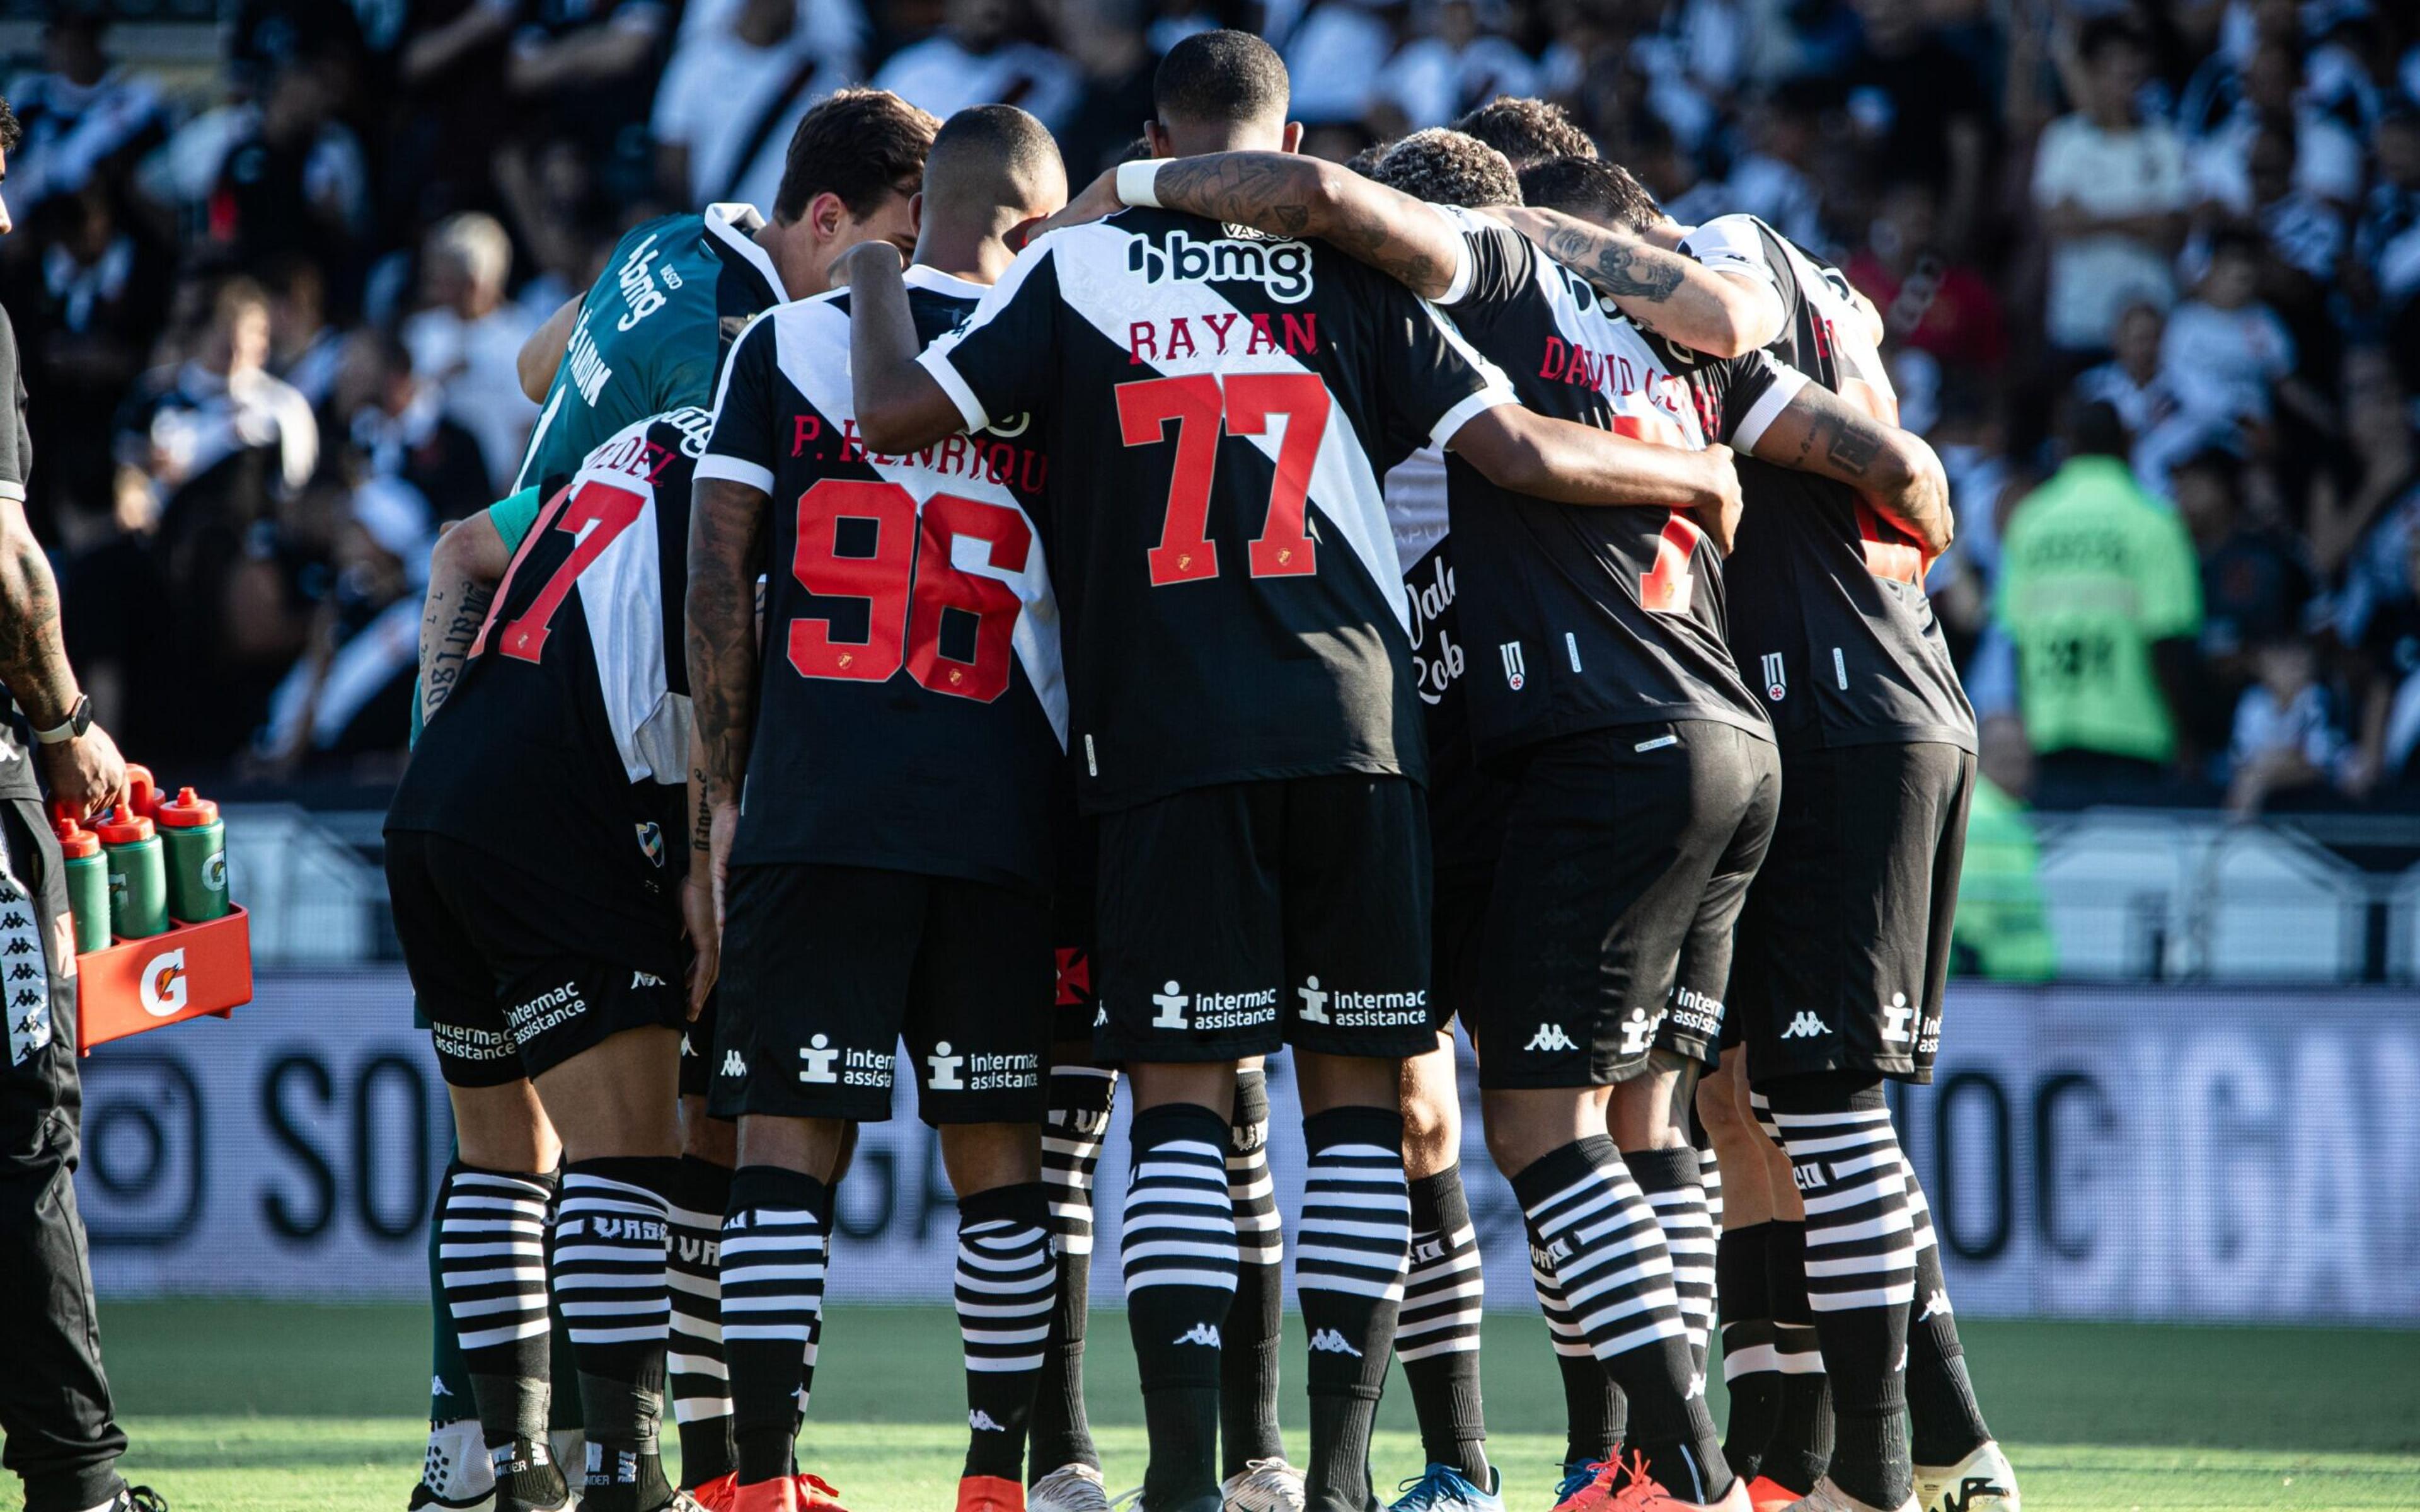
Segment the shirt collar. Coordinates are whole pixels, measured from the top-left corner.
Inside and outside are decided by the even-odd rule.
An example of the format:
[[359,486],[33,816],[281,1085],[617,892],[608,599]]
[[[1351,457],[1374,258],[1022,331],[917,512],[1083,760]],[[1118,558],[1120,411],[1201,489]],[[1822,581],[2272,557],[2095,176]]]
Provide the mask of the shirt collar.
[[989,285],[974,283],[921,264],[912,264],[905,270],[904,281],[908,286],[923,288],[933,292],[968,299],[980,300],[989,291]]
[[764,217],[753,206],[739,202],[722,202],[707,206],[702,217],[706,234],[725,256],[736,255],[761,276],[775,303],[785,302],[789,297],[779,273],[767,253],[753,239],[753,233],[765,226]]

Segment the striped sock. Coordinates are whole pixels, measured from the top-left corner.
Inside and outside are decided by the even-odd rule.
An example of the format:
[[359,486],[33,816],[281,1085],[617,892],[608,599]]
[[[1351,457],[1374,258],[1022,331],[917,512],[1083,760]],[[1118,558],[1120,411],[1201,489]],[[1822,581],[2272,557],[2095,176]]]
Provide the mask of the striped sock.
[[1235,1220],[1226,1174],[1227,1119],[1199,1104],[1171,1103],[1138,1110],[1131,1122],[1131,1174],[1124,1210],[1123,1257],[1129,1325],[1137,1355],[1150,1448],[1143,1500],[1147,1506],[1188,1507],[1215,1501],[1218,1490],[1214,1463],[1218,1419],[1220,1333],[1235,1296],[1237,1244]]
[[1284,1457],[1277,1408],[1282,1340],[1283,1234],[1267,1156],[1269,1109],[1264,1071],[1249,1068],[1238,1072],[1226,1155],[1228,1186],[1235,1215],[1238,1263],[1236,1293],[1222,1333],[1220,1412],[1222,1473],[1232,1477],[1256,1459]]
[[1483,1288],[1480,1255],[1459,1167],[1410,1181],[1411,1261],[1395,1335],[1395,1350],[1412,1396],[1427,1460],[1456,1466],[1471,1483],[1484,1489],[1490,1485],[1479,1361]]
[[1673,1283],[1686,1330],[1695,1374],[1703,1381],[1714,1311],[1716,1239],[1702,1181],[1699,1153],[1693,1147],[1682,1147],[1624,1154],[1624,1161],[1656,1216],[1673,1269]]
[[961,1198],[954,1292],[964,1351],[970,1444],[963,1474],[1016,1480],[1021,1471],[1026,1436],[1050,1332],[1057,1270],[1049,1250],[1049,1214],[1045,1184],[1037,1181],[986,1190]]
[[731,1169],[693,1156],[684,1156],[670,1215],[672,1227],[668,1266],[673,1311],[667,1365],[669,1386],[681,1448],[682,1481],[690,1489],[728,1473],[735,1468],[728,1375],[724,1359],[720,1311],[718,1245],[733,1178]]
[[1837,1441],[1827,1473],[1841,1489],[1870,1504],[1896,1508],[1912,1493],[1904,1370],[1910,1306],[1915,1291],[1915,1243],[1906,1196],[1905,1165],[1893,1131],[1879,1078],[1798,1077],[1776,1085],[1771,1094],[1773,1111],[1803,1195],[1807,1219],[1805,1268],[1809,1304],[1832,1388]]
[[455,1164],[445,1173],[439,1203],[441,1232],[439,1261],[446,1304],[454,1319],[483,1433],[491,1454],[509,1454],[517,1441],[544,1451],[550,1390],[549,1322],[545,1255],[546,1214],[554,1194],[551,1176],[495,1172]]
[[1524,1209],[1533,1250],[1541,1254],[1598,1359],[1627,1396],[1629,1446],[1646,1457],[1651,1473],[1680,1499],[1712,1503],[1726,1494],[1730,1481],[1701,1390],[1693,1390],[1693,1372],[1669,1257],[1652,1211],[1609,1138],[1594,1134],[1547,1153],[1514,1176],[1512,1183]]
[[1953,1466],[1992,1438],[1969,1377],[1925,1196],[1910,1165],[1905,1174],[1916,1245],[1916,1282],[1911,1311],[1906,1376],[1915,1463],[1927,1466]]
[[1297,1294],[1311,1345],[1307,1381],[1311,1412],[1311,1459],[1307,1475],[1307,1502],[1319,1512],[1360,1512],[1373,1502],[1369,1458],[1370,1437],[1405,1284],[1412,1225],[1403,1154],[1403,1119],[1398,1109],[1357,1106],[1327,1109],[1304,1119],[1308,1157],[1295,1267]]
[[578,1370],[586,1448],[586,1479],[582,1503],[593,1512],[648,1512],[671,1499],[671,1489],[661,1468],[659,1436],[671,1310],[667,1268],[670,1190],[679,1175],[677,1159],[623,1157],[574,1162],[566,1168],[559,1205],[551,1282],[566,1323]]
[[1047,1084],[1047,1113],[1042,1139],[1044,1180],[1048,1193],[1052,1244],[1058,1266],[1056,1303],[1030,1431],[1028,1473],[1035,1478],[1066,1464],[1082,1463],[1098,1469],[1100,1462],[1087,1422],[1083,1394],[1083,1364],[1094,1234],[1094,1189],[1095,1173],[1115,1097],[1116,1072],[1099,1067],[1054,1067]]
[[1717,1297],[1721,1319],[1722,1370],[1730,1396],[1723,1452],[1736,1474],[1752,1479],[1757,1475],[1779,1415],[1782,1386],[1776,1349],[1766,1251],[1772,1229],[1769,1223],[1725,1230],[1719,1237],[1716,1257]]
[[780,1479],[792,1474],[794,1443],[805,1404],[826,1275],[829,1186],[816,1179],[774,1165],[746,1165],[736,1172],[719,1251],[722,1331],[732,1397],[737,1477],[744,1486]]
[[1626,1406],[1590,1349],[1585,1333],[1564,1301],[1559,1285],[1544,1264],[1544,1255],[1533,1246],[1530,1251],[1533,1288],[1546,1322],[1563,1389],[1567,1418],[1566,1471],[1612,1459],[1621,1443],[1626,1427]]
[[1775,1220],[1767,1245],[1768,1283],[1775,1325],[1776,1365],[1782,1379],[1781,1412],[1763,1458],[1762,1474],[1804,1495],[1823,1475],[1833,1453],[1835,1435],[1829,1376],[1825,1372],[1809,1305],[1805,1263],[1806,1222]]

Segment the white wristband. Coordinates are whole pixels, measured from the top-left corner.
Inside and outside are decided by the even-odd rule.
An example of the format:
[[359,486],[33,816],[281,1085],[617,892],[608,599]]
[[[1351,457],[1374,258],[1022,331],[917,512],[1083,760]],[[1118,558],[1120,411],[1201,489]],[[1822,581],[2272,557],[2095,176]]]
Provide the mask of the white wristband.
[[1148,159],[1121,164],[1117,170],[1115,183],[1121,202],[1127,207],[1161,208],[1156,190],[1156,179],[1168,160]]

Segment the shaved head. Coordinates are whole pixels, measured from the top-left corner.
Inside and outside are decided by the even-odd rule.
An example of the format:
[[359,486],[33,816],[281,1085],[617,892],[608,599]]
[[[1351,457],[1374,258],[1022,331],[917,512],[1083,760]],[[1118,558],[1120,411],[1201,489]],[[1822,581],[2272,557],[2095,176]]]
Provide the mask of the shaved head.
[[1055,140],[1036,117],[1012,105],[993,104],[966,108],[950,116],[934,138],[923,179],[926,220],[970,217],[986,225],[1004,225],[1054,213],[1068,198],[1065,172]]

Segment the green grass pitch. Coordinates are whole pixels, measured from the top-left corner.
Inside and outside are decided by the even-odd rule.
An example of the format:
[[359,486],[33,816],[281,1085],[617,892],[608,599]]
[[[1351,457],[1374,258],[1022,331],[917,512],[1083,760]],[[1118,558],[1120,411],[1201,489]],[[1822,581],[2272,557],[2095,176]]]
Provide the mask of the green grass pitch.
[[[2018,1465],[2032,1512],[2194,1512],[2420,1508],[2420,1334],[2372,1331],[2196,1329],[2104,1324],[1969,1322],[1964,1330],[1985,1407]],[[105,1305],[102,1323],[108,1364],[132,1445],[125,1469],[169,1496],[176,1512],[400,1512],[418,1470],[424,1434],[426,1316],[412,1307],[287,1307],[251,1302]],[[830,1317],[801,1461],[837,1484],[853,1512],[948,1512],[963,1442],[955,1323],[944,1308],[845,1308]],[[1490,1314],[1484,1360],[1492,1455],[1503,1468],[1511,1508],[1546,1512],[1560,1446],[1559,1389],[1541,1323],[1526,1315]],[[1140,1481],[1145,1445],[1123,1314],[1101,1313],[1093,1320],[1089,1399],[1114,1491]],[[1421,1468],[1409,1404],[1398,1375],[1383,1406],[1375,1465],[1383,1490]],[[1284,1415],[1296,1458],[1304,1452],[1299,1330],[1289,1350]],[[20,1512],[14,1476],[0,1485],[0,1512]]]

